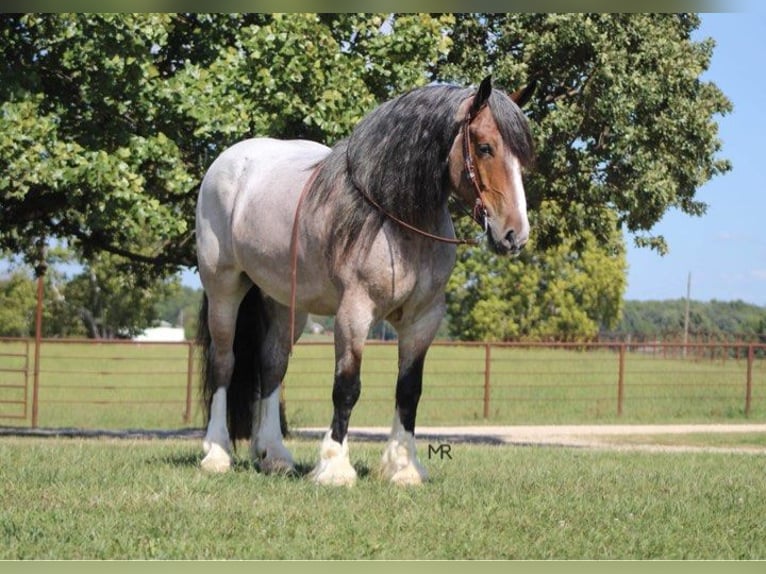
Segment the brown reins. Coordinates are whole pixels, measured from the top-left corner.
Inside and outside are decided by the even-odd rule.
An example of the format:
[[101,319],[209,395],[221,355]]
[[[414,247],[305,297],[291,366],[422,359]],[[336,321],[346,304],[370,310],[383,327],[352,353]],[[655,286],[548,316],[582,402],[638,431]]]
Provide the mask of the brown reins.
[[[470,143],[470,125],[486,105],[486,103],[476,109],[471,105],[462,123],[462,133],[463,137],[462,146],[465,177],[469,180],[473,187],[476,197],[472,212],[472,218],[486,230],[487,222],[487,211],[482,197],[483,189],[480,172],[476,169]],[[295,315],[297,292],[297,277],[299,234],[299,218],[300,210],[304,200],[315,181],[320,167],[316,166],[303,187],[295,211],[291,237],[290,255],[291,259],[290,327],[289,351],[292,355],[292,349],[295,338]],[[477,245],[478,241],[474,239],[452,238],[433,234],[408,223],[397,217],[384,208],[365,190],[355,182],[347,160],[347,167],[349,180],[354,188],[374,207],[387,218],[404,228],[423,237],[445,243],[459,245]]]

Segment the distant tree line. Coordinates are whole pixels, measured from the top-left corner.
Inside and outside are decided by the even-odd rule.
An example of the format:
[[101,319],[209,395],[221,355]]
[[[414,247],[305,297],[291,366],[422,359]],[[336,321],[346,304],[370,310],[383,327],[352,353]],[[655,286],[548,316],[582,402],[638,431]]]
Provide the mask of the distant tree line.
[[[184,328],[187,340],[195,337],[201,291],[180,285],[180,281],[176,278],[154,283],[151,287],[137,285],[131,282],[131,275],[110,274],[111,265],[99,266],[91,263],[71,277],[52,267],[44,277],[42,336],[54,338],[87,338],[98,339],[131,338],[149,327],[164,323]],[[36,300],[36,283],[27,268],[16,268],[0,277],[0,337],[30,337],[34,335]]]
[[[699,342],[724,340],[766,342],[766,308],[741,301],[713,301],[708,302],[690,301],[689,308],[688,334],[689,340]],[[628,336],[638,340],[666,340],[680,341],[684,333],[686,306],[686,299],[657,301],[626,301],[623,308],[622,319],[614,330],[602,331],[602,337],[615,337],[625,340]]]

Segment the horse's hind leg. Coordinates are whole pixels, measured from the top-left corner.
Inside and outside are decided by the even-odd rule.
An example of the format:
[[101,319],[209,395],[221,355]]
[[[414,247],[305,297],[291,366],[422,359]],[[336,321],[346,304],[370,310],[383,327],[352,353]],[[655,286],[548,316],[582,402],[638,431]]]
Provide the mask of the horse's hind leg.
[[381,472],[383,477],[396,484],[405,485],[422,484],[428,477],[427,471],[419,461],[416,453],[414,433],[417,409],[422,390],[423,369],[426,353],[438,329],[444,314],[443,304],[437,304],[413,324],[398,327],[399,343],[399,371],[396,389],[396,407],[391,434],[383,455]]
[[205,383],[209,388],[214,389],[209,407],[209,419],[203,445],[203,449],[206,455],[201,462],[201,469],[212,472],[224,472],[230,469],[231,461],[231,442],[227,425],[227,391],[234,367],[233,344],[239,306],[250,285],[239,273],[221,273],[215,279],[215,287],[207,290],[208,304],[207,320],[211,338],[210,357],[212,368],[209,375],[213,378]]
[[[260,352],[261,375],[260,399],[253,412],[254,417],[251,444],[251,456],[254,462],[259,461],[262,472],[271,473],[291,472],[294,468],[294,462],[290,452],[283,443],[280,421],[280,394],[282,382],[286,373],[289,357],[290,313],[288,308],[269,300],[267,305],[268,327]],[[307,319],[306,313],[296,313],[296,341],[302,331]]]

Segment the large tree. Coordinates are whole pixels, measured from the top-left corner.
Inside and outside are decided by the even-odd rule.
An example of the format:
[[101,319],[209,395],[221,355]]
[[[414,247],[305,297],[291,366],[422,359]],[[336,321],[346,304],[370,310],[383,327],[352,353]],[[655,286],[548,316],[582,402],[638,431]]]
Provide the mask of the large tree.
[[[534,79],[539,87],[527,110],[537,142],[537,166],[526,176],[536,252],[522,261],[535,266],[548,250],[562,248],[582,254],[601,248],[609,257],[623,257],[621,230],[627,230],[640,243],[664,251],[664,238],[650,234],[653,226],[670,207],[698,216],[706,209],[694,196],[701,184],[730,166],[719,158],[715,117],[731,106],[716,86],[699,78],[710,61],[713,43],[691,41],[699,17],[679,14],[458,14],[454,15],[302,14],[279,15],[117,14],[7,14],[0,16],[0,247],[35,258],[34,242],[39,237],[63,239],[87,260],[104,251],[122,257],[125,271],[140,284],[194,264],[193,217],[197,188],[206,167],[225,146],[248,136],[305,137],[331,144],[345,135],[370,108],[402,91],[432,81],[471,83],[492,72],[497,85],[510,89]],[[502,277],[508,263],[487,258],[492,274]],[[471,295],[478,300],[495,296],[490,292]]]
[[104,250],[121,256],[143,275],[154,270],[161,274],[194,265],[193,219],[197,188],[206,167],[223,148],[247,136],[303,137],[331,143],[343,136],[378,100],[428,80],[425,70],[447,46],[446,32],[451,17],[407,16],[398,20],[396,36],[384,32],[381,16],[249,15],[144,14],[28,14],[0,16],[0,189],[4,209],[0,215],[0,247],[35,258],[34,239],[40,237],[63,238],[86,258]]
[[714,41],[692,42],[691,35],[700,23],[697,15],[685,14],[516,14],[512,15],[458,15],[452,34],[453,48],[439,68],[439,75],[469,79],[491,68],[500,84],[511,86],[535,80],[539,88],[527,109],[536,141],[537,163],[525,179],[533,232],[532,252],[514,264],[492,256],[482,264],[481,280],[473,280],[475,252],[462,251],[448,294],[454,336],[469,338],[589,337],[619,320],[625,283],[624,231],[633,236],[635,243],[666,252],[665,239],[650,230],[671,207],[693,216],[703,215],[707,206],[694,198],[698,188],[712,177],[730,169],[729,163],[715,156],[720,148],[715,117],[730,110],[730,103],[716,86],[699,78],[709,65]]

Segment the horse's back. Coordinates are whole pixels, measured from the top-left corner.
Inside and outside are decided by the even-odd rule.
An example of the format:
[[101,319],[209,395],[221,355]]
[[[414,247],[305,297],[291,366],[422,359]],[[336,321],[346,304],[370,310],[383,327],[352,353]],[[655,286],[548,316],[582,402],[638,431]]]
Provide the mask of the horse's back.
[[203,179],[200,190],[197,217],[209,215],[213,210],[204,210],[204,206],[217,204],[230,214],[238,195],[253,181],[284,169],[294,170],[307,167],[319,161],[329,152],[329,148],[321,144],[306,140],[281,140],[269,138],[252,138],[236,143],[222,152],[210,166]]

